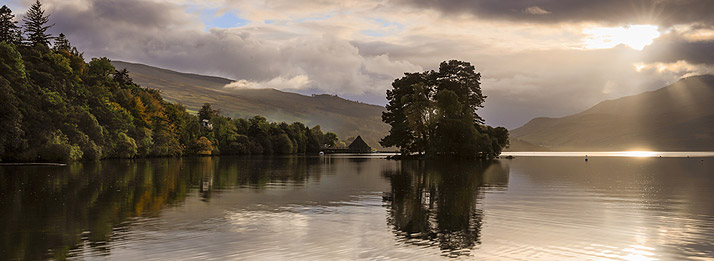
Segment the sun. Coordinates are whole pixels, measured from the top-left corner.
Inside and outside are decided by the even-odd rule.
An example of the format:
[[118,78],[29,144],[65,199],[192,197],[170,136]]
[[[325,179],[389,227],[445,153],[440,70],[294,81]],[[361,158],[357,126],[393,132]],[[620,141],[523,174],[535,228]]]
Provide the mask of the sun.
[[631,25],[630,26],[620,27],[591,27],[583,29],[583,33],[587,35],[584,39],[584,47],[587,49],[600,49],[611,48],[621,44],[626,45],[636,50],[641,50],[646,46],[652,43],[654,39],[660,36],[657,25]]

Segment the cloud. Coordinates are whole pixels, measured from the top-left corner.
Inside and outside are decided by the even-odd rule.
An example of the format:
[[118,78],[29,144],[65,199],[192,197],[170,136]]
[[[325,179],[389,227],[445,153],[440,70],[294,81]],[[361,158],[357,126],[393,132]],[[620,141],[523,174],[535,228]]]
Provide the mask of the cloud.
[[693,41],[687,38],[686,34],[674,32],[655,40],[653,44],[644,48],[643,51],[645,54],[644,62],[656,62],[671,63],[684,60],[692,64],[714,64],[714,39],[707,39],[700,41]]
[[421,0],[398,0],[402,3],[417,8],[427,8],[436,10],[446,15],[472,15],[484,19],[495,19],[544,23],[585,22],[593,22],[609,24],[652,24],[665,25],[698,23],[714,25],[714,5],[708,0],[612,0],[590,1],[555,0],[512,0],[508,1],[496,0],[445,0],[441,1]]
[[246,80],[241,80],[235,81],[224,86],[224,88],[233,89],[256,89],[267,88],[276,89],[297,90],[304,89],[310,82],[308,76],[304,75],[298,75],[291,78],[280,76],[272,79],[268,81],[260,82],[254,82]]
[[[106,56],[112,59],[144,63],[183,71],[215,75],[244,80],[233,85],[294,90],[308,89],[318,92],[357,96],[371,95],[370,103],[383,103],[384,89],[402,72],[421,68],[406,61],[392,59],[385,55],[362,55],[350,40],[338,36],[340,28],[333,28],[325,24],[305,21],[295,30],[296,25],[274,25],[254,22],[232,28],[212,28],[206,32],[200,14],[189,13],[186,6],[139,0],[107,0],[97,1],[84,0],[80,1],[54,1],[48,4],[52,20],[56,25],[53,29],[55,33],[64,32],[76,46],[89,57]],[[257,15],[249,13],[249,18]],[[273,16],[262,14],[265,18]]]
[[[682,60],[693,66],[711,64],[710,45],[712,27],[707,25],[709,8],[698,1],[556,1],[552,0],[516,1],[328,0],[314,1],[270,0],[235,1],[221,0],[194,1],[184,0],[45,0],[53,27],[53,35],[63,31],[73,44],[88,57],[106,56],[112,59],[136,62],[187,72],[221,76],[237,80],[225,88],[273,88],[304,93],[329,93],[368,103],[385,104],[385,92],[402,73],[436,69],[441,61],[453,59],[469,61],[483,74],[483,92],[488,96],[485,109],[480,112],[490,124],[518,127],[536,116],[563,116],[581,111],[604,99],[612,99],[664,86],[688,72],[659,72],[654,69],[636,71],[633,64],[670,64]],[[583,48],[583,28],[634,21],[686,23],[659,30],[663,35],[641,51],[620,46],[590,51]],[[227,20],[220,23],[211,20],[230,13]],[[692,6],[699,10],[683,10]],[[234,27],[227,25],[239,20]]]
[[531,6],[522,11],[527,14],[538,15],[544,15],[552,13],[537,6]]
[[668,74],[678,78],[687,77],[695,75],[710,74],[714,74],[714,65],[708,64],[691,64],[683,60],[672,63],[664,63],[660,62],[652,63],[645,63],[641,62],[633,64],[634,67],[637,72],[643,72],[654,71],[660,74]]

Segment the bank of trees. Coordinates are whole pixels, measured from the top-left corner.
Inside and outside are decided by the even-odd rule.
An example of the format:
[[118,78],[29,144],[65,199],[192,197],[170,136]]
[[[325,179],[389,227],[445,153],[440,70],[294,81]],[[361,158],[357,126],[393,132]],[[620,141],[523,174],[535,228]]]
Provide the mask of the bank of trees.
[[480,75],[470,63],[456,60],[441,62],[439,71],[427,71],[419,73],[405,73],[404,77],[395,80],[392,85],[392,89],[387,91],[388,106],[382,117],[384,122],[391,125],[390,133],[379,142],[384,147],[397,146],[403,155],[422,154],[429,156],[449,155],[466,158],[494,158],[509,144],[507,128],[499,127],[492,127],[484,124],[484,120],[477,114],[477,109],[482,108],[486,97],[482,94],[480,86]]
[[210,104],[204,104],[198,113],[198,119],[200,123],[201,137],[208,141],[212,147],[205,145],[194,151],[207,151],[211,149],[214,154],[282,154],[305,153],[318,153],[322,148],[335,146],[338,141],[337,135],[331,132],[323,133],[319,125],[311,128],[297,121],[291,124],[271,122],[261,116],[256,116],[247,119],[243,118],[234,119],[220,115],[219,111],[211,108]]
[[48,20],[38,1],[28,11],[24,28],[17,27],[11,10],[4,5],[0,10],[0,98],[0,161],[52,161],[91,160],[105,158],[124,158],[183,155],[317,153],[321,148],[335,143],[336,135],[330,133],[324,134],[318,126],[310,128],[300,123],[272,123],[259,116],[248,119],[233,119],[222,116],[208,104],[204,105],[198,116],[188,113],[185,106],[164,101],[157,90],[144,88],[134,83],[126,70],[116,70],[107,58],[94,58],[88,63],[64,35],[54,38],[46,32]]

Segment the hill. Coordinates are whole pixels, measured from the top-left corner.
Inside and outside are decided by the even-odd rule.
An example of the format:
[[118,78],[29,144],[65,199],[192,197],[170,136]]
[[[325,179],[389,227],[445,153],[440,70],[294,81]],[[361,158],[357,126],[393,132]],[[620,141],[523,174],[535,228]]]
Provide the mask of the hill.
[[309,96],[272,89],[243,89],[223,88],[233,80],[223,78],[178,72],[146,65],[116,61],[111,62],[118,70],[126,68],[134,81],[142,86],[160,90],[162,97],[168,101],[180,103],[188,107],[189,111],[196,111],[205,103],[211,103],[212,107],[220,110],[223,115],[244,118],[259,115],[266,117],[270,121],[291,123],[298,121],[310,126],[319,125],[325,131],[333,131],[342,139],[361,135],[368,144],[374,148],[379,148],[378,140],[387,134],[389,127],[381,121],[381,114],[385,107],[351,101],[332,95],[317,95]]
[[[546,149],[563,151],[610,150],[623,150],[642,149],[672,151],[677,150],[714,150],[714,75],[704,75],[690,77],[680,80],[673,84],[660,89],[618,99],[604,101],[583,112],[561,118],[535,118],[523,126],[511,131],[511,137]],[[511,151],[519,150],[518,146],[512,146]]]

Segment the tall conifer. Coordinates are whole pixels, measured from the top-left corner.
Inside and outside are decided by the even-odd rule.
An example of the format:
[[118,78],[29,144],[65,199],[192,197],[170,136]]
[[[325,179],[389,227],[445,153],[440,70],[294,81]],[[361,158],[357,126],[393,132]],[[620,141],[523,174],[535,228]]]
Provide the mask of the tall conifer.
[[24,30],[27,35],[27,39],[31,45],[36,45],[40,44],[45,46],[49,45],[49,41],[52,37],[51,34],[46,33],[47,30],[55,24],[48,25],[49,19],[49,15],[45,16],[45,12],[42,8],[42,4],[37,0],[28,10],[26,15],[23,19],[24,23]]
[[15,16],[12,13],[11,9],[4,5],[0,9],[0,42],[4,41],[10,43],[16,42],[16,38],[19,32],[19,28],[16,24],[18,23],[14,19]]

